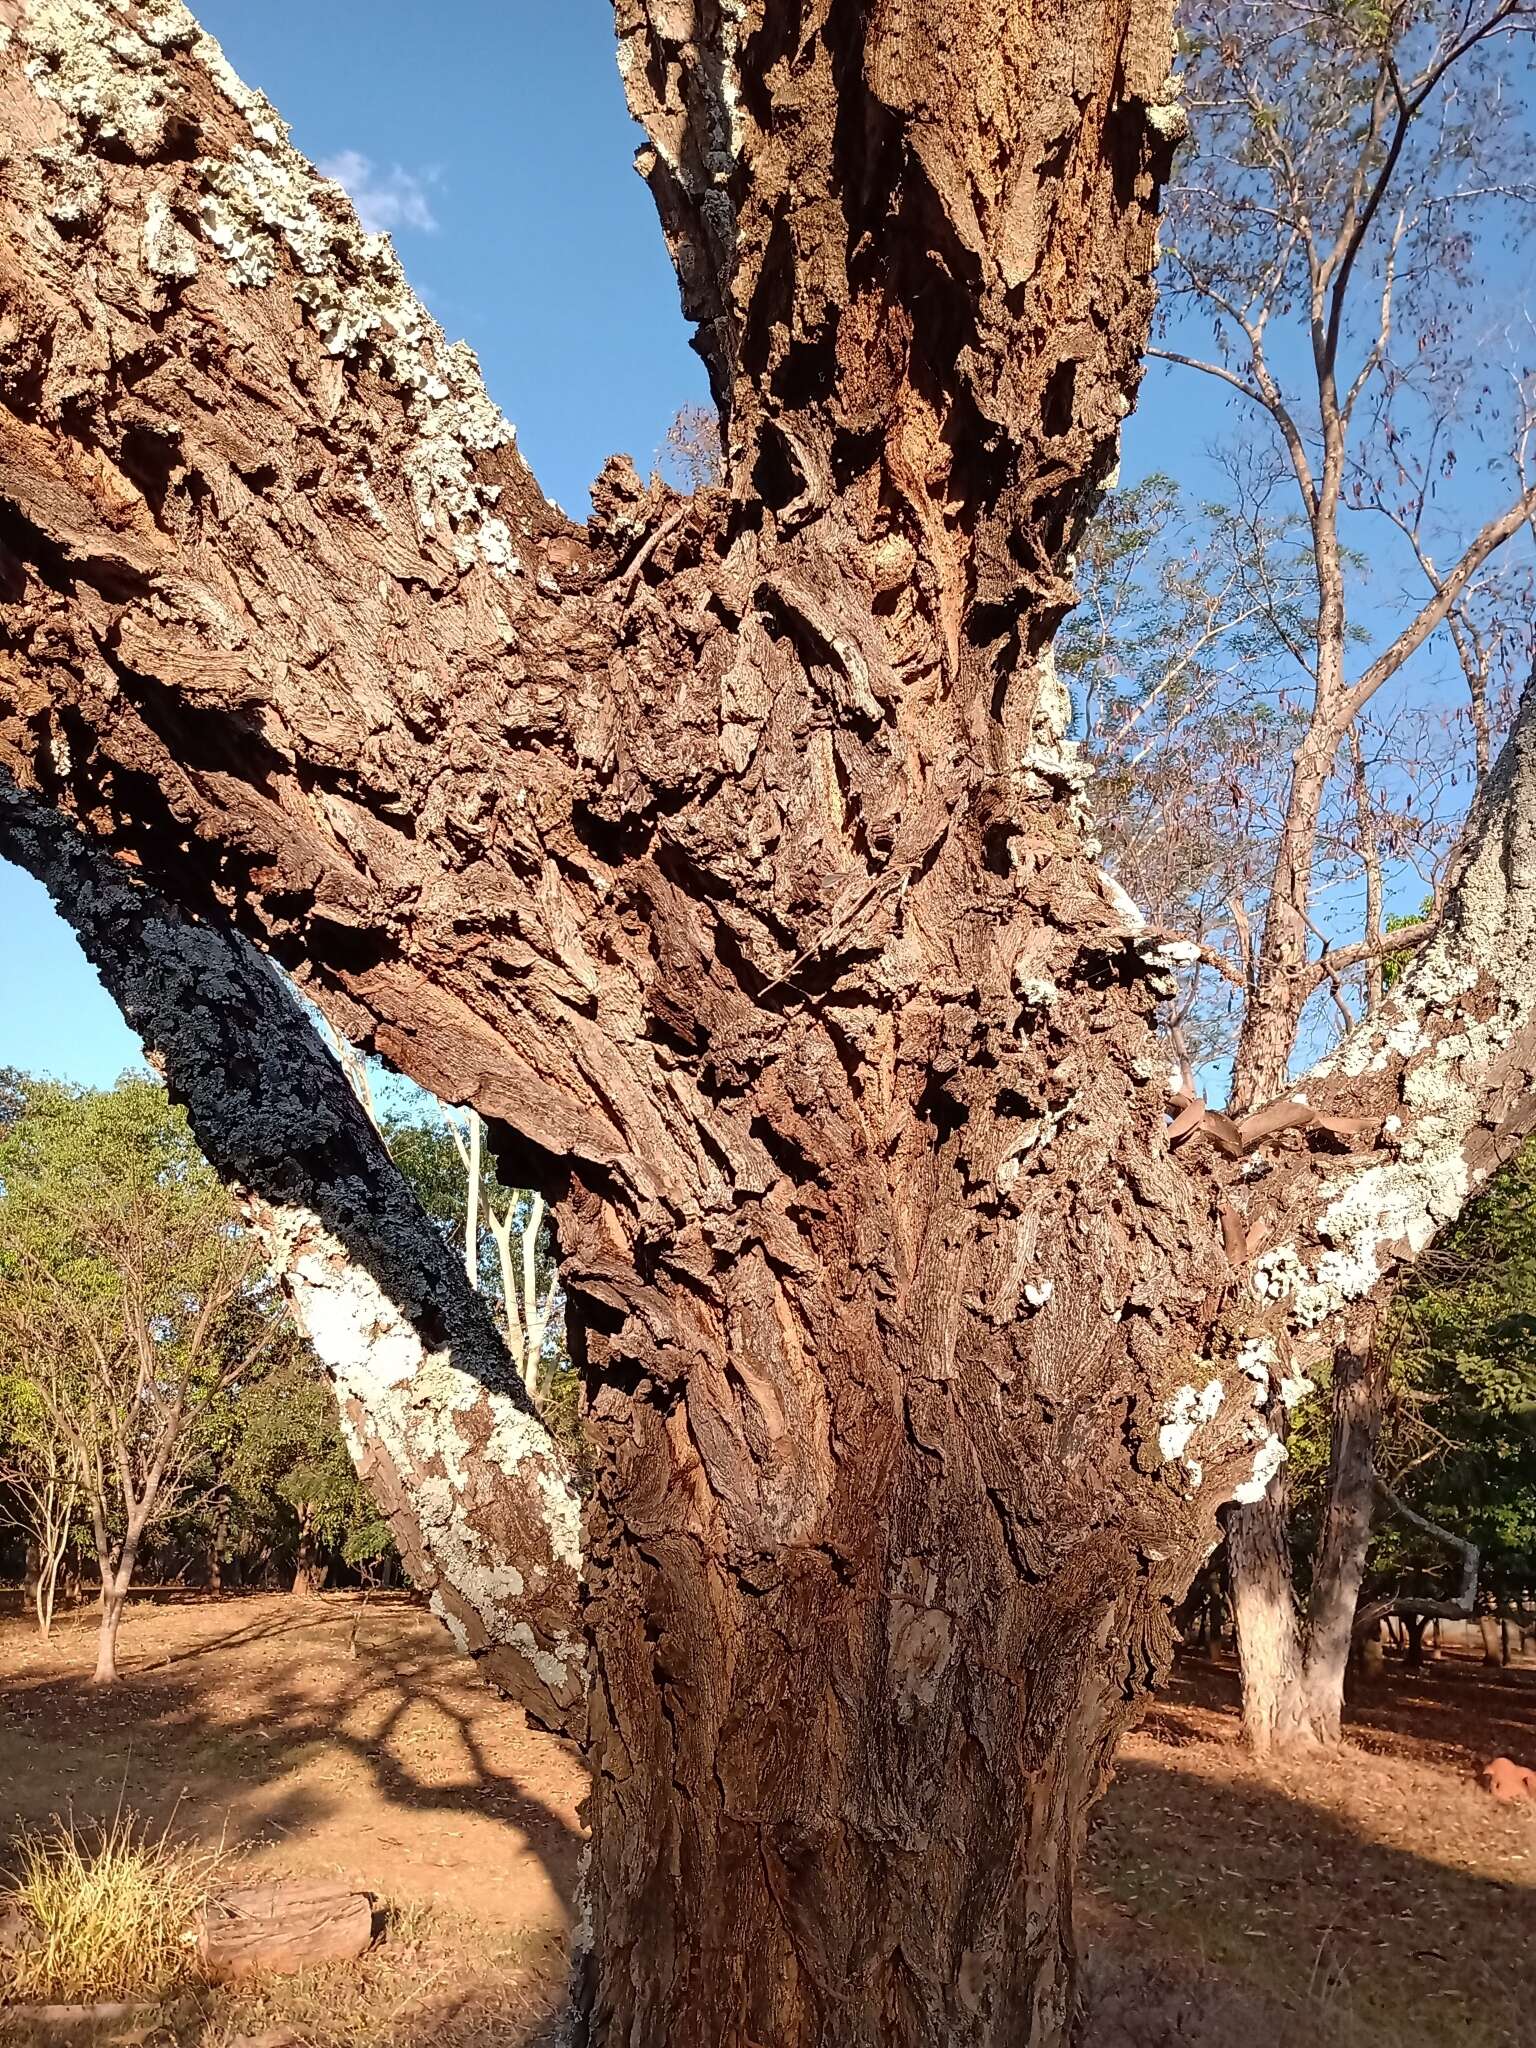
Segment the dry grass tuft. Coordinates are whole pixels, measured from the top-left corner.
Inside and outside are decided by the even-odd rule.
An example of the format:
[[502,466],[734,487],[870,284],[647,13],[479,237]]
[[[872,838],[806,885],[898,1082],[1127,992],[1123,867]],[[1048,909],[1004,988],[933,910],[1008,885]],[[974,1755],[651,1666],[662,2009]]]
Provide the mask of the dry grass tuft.
[[24,1832],[12,1849],[16,1874],[0,1893],[0,1908],[19,1905],[29,1924],[28,1936],[12,1954],[0,1959],[0,1984],[8,2001],[80,2003],[157,1995],[191,1972],[196,1956],[190,1936],[223,1858],[221,1853],[172,1841],[168,1830],[153,1836],[133,1813],[120,1813],[108,1824],[81,1827],[71,1820]]

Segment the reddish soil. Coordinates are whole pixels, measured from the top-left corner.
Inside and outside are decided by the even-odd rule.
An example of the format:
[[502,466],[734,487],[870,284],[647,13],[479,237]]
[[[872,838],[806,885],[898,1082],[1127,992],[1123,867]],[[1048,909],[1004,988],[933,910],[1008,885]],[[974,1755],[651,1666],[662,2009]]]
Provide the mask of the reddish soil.
[[[280,2021],[308,2048],[508,2048],[545,2040],[545,2017],[557,2001],[578,1851],[582,1775],[570,1754],[481,1686],[438,1626],[408,1600],[261,1596],[136,1603],[123,1625],[124,1685],[105,1694],[90,1689],[91,1617],[66,1618],[50,1650],[20,1616],[0,1621],[0,1845],[19,1823],[70,1811],[84,1821],[124,1805],[208,1843],[222,1839],[261,1871],[341,1876],[389,1901],[398,1933],[352,1974],[261,1994],[260,2008],[205,2000],[164,2036],[186,2048],[215,2048]],[[1476,1786],[1477,1768],[1497,1753],[1536,1767],[1536,1667],[1491,1670],[1455,1653],[1414,1673],[1398,1665],[1352,1708],[1349,1748],[1336,1757],[1261,1766],[1237,1742],[1235,1672],[1187,1659],[1144,1728],[1127,1743],[1094,1829],[1081,1907],[1094,2009],[1086,2048],[1536,2048],[1536,1804],[1502,1807]]]
[[109,1816],[120,1801],[159,1825],[174,1818],[177,1832],[247,1852],[252,1869],[340,1876],[395,1900],[435,1903],[498,1927],[565,1935],[580,1843],[576,1807],[586,1787],[571,1755],[479,1682],[436,1621],[403,1596],[374,1596],[364,1611],[349,1594],[305,1601],[274,1595],[135,1602],[122,1624],[120,1687],[98,1692],[83,1682],[91,1669],[93,1622],[88,1613],[59,1624],[51,1650],[21,1618],[0,1622],[0,1842],[20,1823],[72,1812],[78,1821]]
[[1336,1756],[1259,1764],[1238,1741],[1236,1670],[1188,1658],[1142,1729],[1125,1744],[1094,1830],[1082,1919],[1097,1947],[1098,2011],[1090,2048],[1291,2048],[1536,2048],[1536,1804],[1500,1806],[1475,1782],[1480,1765],[1499,1753],[1536,1767],[1536,1667],[1492,1669],[1455,1652],[1417,1672],[1390,1662],[1384,1680],[1351,1700],[1347,1747]]

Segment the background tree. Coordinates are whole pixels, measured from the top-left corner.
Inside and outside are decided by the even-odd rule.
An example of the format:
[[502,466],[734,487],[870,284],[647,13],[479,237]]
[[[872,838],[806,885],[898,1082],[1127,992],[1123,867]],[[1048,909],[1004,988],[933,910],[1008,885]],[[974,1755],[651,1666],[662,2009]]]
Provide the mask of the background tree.
[[322,1589],[332,1560],[358,1568],[371,1567],[387,1556],[391,1548],[388,1526],[361,1482],[337,1426],[335,1397],[306,1347],[296,1347],[244,1383],[230,1402],[227,1433],[217,1461],[218,1480],[228,1499],[231,1532],[239,1542],[288,1560],[292,1593],[303,1597]]
[[[1239,1116],[1284,1091],[1298,1048],[1310,1059],[1382,1000],[1385,954],[1423,938],[1427,921],[1385,933],[1390,898],[1440,877],[1468,794],[1487,767],[1528,653],[1529,552],[1512,548],[1534,505],[1525,463],[1530,398],[1518,344],[1519,280],[1502,306],[1486,272],[1491,252],[1530,231],[1536,188],[1529,171],[1528,7],[1198,5],[1180,17],[1185,91],[1198,139],[1169,192],[1158,354],[1233,394],[1239,439],[1217,452],[1228,495],[1188,522],[1155,479],[1108,509],[1086,555],[1090,604],[1073,628],[1095,679],[1085,698],[1117,811],[1107,836],[1118,874],[1196,945],[1172,1020],[1175,1047],[1189,1064],[1230,1059],[1230,1107]],[[1255,1744],[1339,1739],[1344,1670],[1372,1512],[1372,1448],[1386,1378],[1367,1318],[1357,1319],[1324,1382],[1333,1417],[1333,1488],[1304,1621],[1294,1595],[1286,1475],[1229,1518],[1247,1730]],[[1277,1396],[1269,1421],[1283,1438],[1289,1412]]]
[[201,1430],[210,1402],[249,1371],[272,1339],[274,1304],[252,1287],[254,1247],[236,1225],[229,1197],[198,1152],[184,1118],[154,1081],[129,1078],[103,1094],[38,1083],[0,1142],[0,1316],[13,1369],[40,1403],[53,1388],[71,1426],[80,1490],[90,1521],[102,1585],[96,1682],[113,1682],[122,1611],[146,1534],[183,1506],[202,1451]]
[[[1185,120],[1169,88],[1167,19],[1151,4],[1054,14],[951,0],[740,11],[621,0],[623,76],[724,427],[725,482],[684,499],[610,462],[579,528],[543,500],[465,350],[448,347],[393,262],[176,7],[1,4],[0,110],[15,141],[0,193],[8,304],[0,411],[3,841],[52,886],[245,1202],[338,1387],[341,1421],[443,1612],[526,1695],[586,1723],[592,1752],[589,1950],[578,1973],[579,2027],[589,2040],[1060,2043],[1073,2027],[1072,1865],[1116,1738],[1168,1656],[1171,1613],[1232,1497],[1257,1498],[1279,1453],[1254,1396],[1426,1241],[1511,1148],[1532,1078],[1536,909],[1504,856],[1536,827],[1536,708],[1516,723],[1465,831],[1437,930],[1329,1075],[1242,1120],[1169,1122],[1158,1007],[1178,960],[1101,870],[1050,642],[1072,599],[1068,562],[1116,452],[1149,316],[1158,191]],[[249,944],[277,954],[349,1039],[483,1117],[504,1173],[544,1193],[554,1216],[594,1477],[576,1560],[567,1472],[355,1101]],[[101,207],[73,242],[57,231],[60,154]]]
[[392,1158],[428,1215],[447,1233],[463,1236],[466,1275],[493,1305],[509,1349],[529,1393],[561,1420],[562,1432],[571,1435],[575,1386],[563,1342],[564,1310],[543,1197],[533,1191],[504,1186],[485,1147],[482,1121],[473,1110],[464,1114],[462,1130],[456,1114],[424,1101],[413,1109],[387,1112],[379,1124]]
[[0,1363],[0,1521],[22,1532],[28,1547],[27,1565],[35,1614],[42,1635],[50,1635],[59,1584],[81,1496],[81,1476],[78,1452],[80,1395],[67,1355],[54,1351],[31,1351],[24,1365]]

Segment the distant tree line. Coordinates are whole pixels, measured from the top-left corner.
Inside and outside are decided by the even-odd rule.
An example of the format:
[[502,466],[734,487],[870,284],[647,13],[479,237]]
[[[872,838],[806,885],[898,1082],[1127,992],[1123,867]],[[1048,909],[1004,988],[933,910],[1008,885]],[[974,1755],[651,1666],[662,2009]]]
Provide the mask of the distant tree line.
[[[101,1615],[96,1680],[112,1682],[122,1610],[134,1580],[222,1589],[264,1587],[310,1595],[330,1583],[395,1583],[399,1567],[385,1522],[353,1468],[327,1378],[258,1260],[231,1198],[197,1149],[182,1113],[153,1077],[131,1074],[101,1092],[6,1072],[0,1079],[0,1572],[25,1582],[39,1628],[49,1632],[61,1595],[96,1597]],[[574,1394],[542,1205],[500,1185],[482,1160],[478,1129],[458,1130],[430,1099],[418,1095],[379,1121],[389,1146],[431,1217],[457,1238],[561,1426],[574,1428]]]

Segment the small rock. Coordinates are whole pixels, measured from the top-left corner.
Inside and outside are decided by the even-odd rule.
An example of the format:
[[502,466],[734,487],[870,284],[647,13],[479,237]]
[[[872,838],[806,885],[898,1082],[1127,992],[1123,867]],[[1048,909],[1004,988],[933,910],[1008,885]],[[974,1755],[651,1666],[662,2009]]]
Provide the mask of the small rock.
[[1536,1798],[1536,1771],[1518,1765],[1506,1757],[1498,1757],[1487,1763],[1479,1774],[1479,1781],[1494,1798],[1507,1802]]
[[199,1936],[199,1956],[210,1978],[229,1979],[264,1973],[288,1974],[316,1963],[356,1958],[370,1946],[373,1936],[372,1896],[340,1886],[301,1881],[255,1885],[228,1892],[210,1902]]

